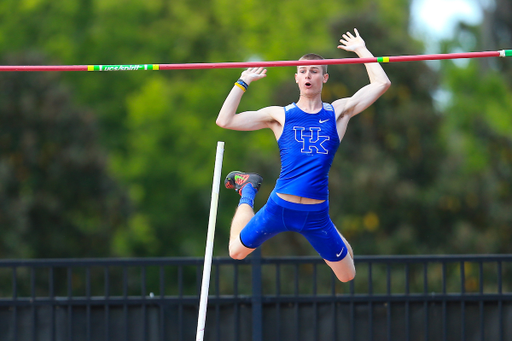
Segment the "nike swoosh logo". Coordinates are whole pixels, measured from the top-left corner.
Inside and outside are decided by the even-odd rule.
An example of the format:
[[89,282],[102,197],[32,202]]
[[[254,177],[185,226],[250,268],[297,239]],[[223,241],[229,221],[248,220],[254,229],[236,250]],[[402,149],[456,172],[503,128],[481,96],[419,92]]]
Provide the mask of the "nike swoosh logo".
[[328,119],[324,119],[326,120],[319,120],[319,123],[324,123],[330,120]]
[[345,247],[343,247],[338,255],[337,253],[336,256],[336,257],[340,257],[343,252],[345,249]]

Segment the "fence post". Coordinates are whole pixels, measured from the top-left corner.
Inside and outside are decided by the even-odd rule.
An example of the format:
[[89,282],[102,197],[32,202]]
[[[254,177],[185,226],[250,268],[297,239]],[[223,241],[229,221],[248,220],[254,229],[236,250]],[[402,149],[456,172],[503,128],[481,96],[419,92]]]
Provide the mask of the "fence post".
[[261,249],[259,248],[252,253],[251,261],[252,265],[252,341],[262,341],[263,339],[262,332],[263,328],[262,303],[262,280],[261,257]]

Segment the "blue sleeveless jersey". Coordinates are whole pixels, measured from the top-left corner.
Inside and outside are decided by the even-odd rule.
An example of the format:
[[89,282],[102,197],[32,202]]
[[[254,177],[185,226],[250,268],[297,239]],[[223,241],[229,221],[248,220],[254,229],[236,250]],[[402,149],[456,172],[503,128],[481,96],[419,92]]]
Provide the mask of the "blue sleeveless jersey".
[[281,160],[281,171],[274,190],[278,193],[294,195],[313,199],[328,200],[328,174],[334,157],[340,143],[339,136],[337,130],[335,113],[332,105],[324,103],[321,111],[314,114],[303,112],[294,102],[285,108],[285,122],[282,134],[278,141]]

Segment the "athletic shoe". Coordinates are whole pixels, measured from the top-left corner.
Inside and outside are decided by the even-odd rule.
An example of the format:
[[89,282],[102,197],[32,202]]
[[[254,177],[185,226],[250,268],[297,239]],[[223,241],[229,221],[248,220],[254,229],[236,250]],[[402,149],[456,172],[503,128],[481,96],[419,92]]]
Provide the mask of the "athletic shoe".
[[250,182],[256,191],[260,188],[263,178],[259,174],[255,173],[246,173],[238,171],[231,171],[226,177],[224,184],[227,189],[233,189],[241,195],[241,190],[242,192],[242,188]]

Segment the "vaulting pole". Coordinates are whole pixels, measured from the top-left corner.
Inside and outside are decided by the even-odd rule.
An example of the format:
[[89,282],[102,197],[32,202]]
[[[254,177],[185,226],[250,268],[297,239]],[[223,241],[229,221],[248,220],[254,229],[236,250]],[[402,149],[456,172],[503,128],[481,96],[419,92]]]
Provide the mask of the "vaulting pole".
[[360,58],[329,59],[319,60],[266,61],[248,62],[197,63],[169,64],[144,64],[122,65],[19,65],[0,65],[0,71],[14,71],[18,72],[23,71],[137,71],[176,70],[199,69],[243,68],[258,67],[273,67],[290,66],[313,65],[332,65],[345,64],[384,63],[436,60],[472,58],[499,57],[508,57],[512,56],[512,50],[501,50],[497,51],[471,52],[439,54],[394,56],[382,57]]
[[203,341],[205,332],[209,288],[213,254],[213,248],[218,205],[222,166],[224,151],[224,142],[218,140],[214,169],[212,189],[209,220],[207,232],[205,257],[204,262],[202,283],[201,287],[199,308],[198,321],[196,333],[196,341]]

